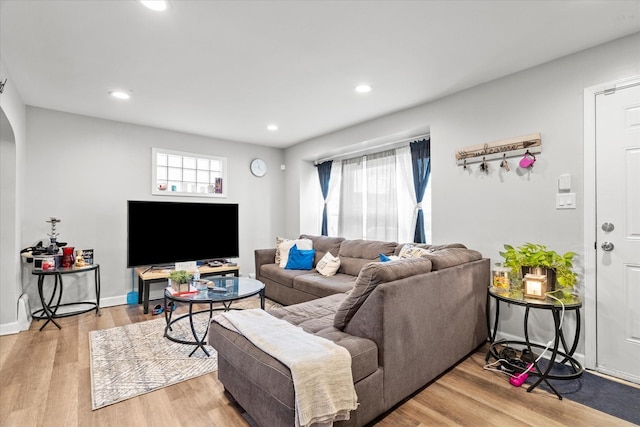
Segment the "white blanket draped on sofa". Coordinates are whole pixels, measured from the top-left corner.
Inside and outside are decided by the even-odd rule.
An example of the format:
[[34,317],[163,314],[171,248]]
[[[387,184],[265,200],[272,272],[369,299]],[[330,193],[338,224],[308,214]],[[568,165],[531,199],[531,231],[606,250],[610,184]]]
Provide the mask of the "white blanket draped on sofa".
[[349,419],[349,412],[357,408],[357,398],[352,378],[351,367],[351,356],[347,350],[329,340],[307,333],[301,328],[274,317],[260,309],[231,311],[215,316],[213,320],[225,327],[243,335],[257,347],[286,365],[291,370],[295,393],[296,423],[303,427],[322,424],[330,424],[335,421]]

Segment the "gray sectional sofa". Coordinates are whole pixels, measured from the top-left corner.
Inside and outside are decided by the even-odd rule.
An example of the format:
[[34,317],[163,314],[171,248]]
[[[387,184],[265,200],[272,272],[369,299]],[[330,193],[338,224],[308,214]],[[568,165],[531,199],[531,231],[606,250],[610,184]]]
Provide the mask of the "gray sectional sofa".
[[[404,245],[390,242],[377,242],[315,236],[300,236],[311,239],[316,252],[314,266],[328,250],[340,258],[341,264],[336,276],[325,277],[313,270],[284,270],[274,263],[275,249],[256,251],[256,277],[266,284],[266,296],[287,306],[269,311],[271,315],[286,320],[310,333],[326,338],[347,349],[352,356],[352,373],[359,404],[358,409],[352,412],[350,420],[336,423],[345,426],[362,426],[372,421],[443,373],[485,342],[487,338],[486,308],[487,290],[490,283],[490,262],[475,251],[458,244],[438,246],[419,245],[429,251],[417,258],[379,262],[379,254],[391,255],[398,254]],[[289,368],[262,351],[241,335],[212,322],[207,341],[218,351],[218,378],[231,395],[260,426],[293,426],[295,422],[294,388]]]

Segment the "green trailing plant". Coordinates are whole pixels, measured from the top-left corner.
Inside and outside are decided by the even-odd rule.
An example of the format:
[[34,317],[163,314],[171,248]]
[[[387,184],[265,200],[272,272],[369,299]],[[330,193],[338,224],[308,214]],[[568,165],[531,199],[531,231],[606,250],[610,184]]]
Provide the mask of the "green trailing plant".
[[576,254],[573,252],[567,252],[563,256],[541,244],[526,243],[526,244],[516,247],[504,244],[505,251],[499,254],[505,259],[504,266],[510,268],[513,274],[521,274],[523,267],[546,268],[555,270],[556,276],[556,281],[559,288],[566,289],[571,289],[575,286],[577,279],[577,274],[572,270],[573,266],[573,259]]
[[187,271],[183,270],[173,270],[169,275],[169,279],[178,284],[182,284],[187,283],[191,280],[191,276]]

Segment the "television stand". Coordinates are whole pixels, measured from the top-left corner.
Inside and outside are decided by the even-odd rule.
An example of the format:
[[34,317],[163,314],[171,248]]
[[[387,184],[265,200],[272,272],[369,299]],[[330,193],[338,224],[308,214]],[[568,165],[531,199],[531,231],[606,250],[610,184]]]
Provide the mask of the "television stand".
[[[143,310],[144,314],[148,314],[149,308],[149,299],[150,285],[154,283],[167,281],[170,273],[175,270],[173,268],[151,267],[141,267],[136,269],[136,273],[138,277],[138,304],[143,304]],[[201,277],[231,274],[239,278],[239,265],[224,265],[217,267],[212,267],[204,265],[198,267],[199,272]]]

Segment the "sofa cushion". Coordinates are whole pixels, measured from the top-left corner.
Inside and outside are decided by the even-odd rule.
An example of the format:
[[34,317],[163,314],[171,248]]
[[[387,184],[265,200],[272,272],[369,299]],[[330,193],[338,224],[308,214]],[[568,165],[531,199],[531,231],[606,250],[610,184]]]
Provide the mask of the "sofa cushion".
[[429,258],[414,258],[402,259],[380,263],[370,263],[365,265],[359,274],[353,289],[344,300],[336,312],[333,325],[339,330],[343,330],[351,319],[378,284],[402,279],[416,275],[430,272],[432,263]]
[[346,239],[342,237],[316,236],[303,234],[304,235],[300,235],[300,239],[308,239],[312,241],[313,245],[313,249],[316,250],[316,255],[314,265],[318,263],[327,252],[330,252],[332,255],[337,256],[342,242]]
[[379,254],[393,255],[398,243],[393,242],[369,241],[363,240],[346,240],[342,242],[338,255],[342,261],[338,271],[347,274],[357,277],[364,265],[370,262],[379,260]]
[[293,281],[293,288],[318,297],[323,297],[339,293],[345,293],[351,290],[354,286],[357,277],[340,273],[330,277],[326,277],[316,272],[311,272],[313,273],[297,276]]
[[324,276],[329,277],[335,275],[340,265],[340,258],[330,253],[332,252],[326,252],[322,259],[316,263],[316,270]]
[[345,298],[346,294],[337,294],[307,302],[270,310],[269,313],[276,317],[287,321],[292,324],[300,327],[305,331],[332,341],[348,350],[352,358],[352,372],[354,383],[375,372],[378,367],[378,349],[374,342],[368,339],[350,335],[336,329],[333,325],[333,321],[337,308]]
[[482,256],[480,252],[474,250],[455,247],[451,247],[427,253],[423,256],[432,261],[432,270],[436,271],[474,261],[480,260]]
[[290,250],[295,244],[299,250],[308,250],[313,249],[313,245],[311,239],[287,239],[277,238],[277,240],[280,239],[279,244],[276,248],[276,260],[279,256],[279,264],[281,268],[285,268],[287,263]]
[[307,270],[289,270],[280,268],[278,264],[265,264],[260,267],[260,274],[261,278],[265,278],[278,283],[289,288],[293,288],[293,282],[296,277],[302,275],[311,273]]

